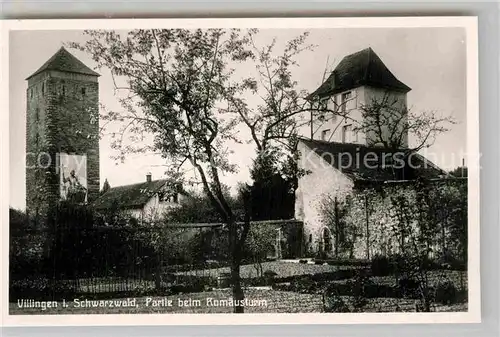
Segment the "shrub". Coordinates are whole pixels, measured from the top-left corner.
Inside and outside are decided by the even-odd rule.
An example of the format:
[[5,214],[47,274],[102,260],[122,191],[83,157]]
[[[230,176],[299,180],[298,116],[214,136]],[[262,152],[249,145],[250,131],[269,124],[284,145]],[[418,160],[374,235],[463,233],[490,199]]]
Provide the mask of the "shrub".
[[297,292],[304,293],[310,293],[308,294],[317,293],[318,291],[318,283],[310,278],[311,277],[303,276],[305,277],[300,277],[296,282],[292,283],[292,289]]
[[445,282],[441,282],[436,286],[435,293],[435,300],[437,303],[441,303],[446,305],[450,305],[458,302],[458,292],[454,284],[450,281],[443,281]]
[[333,296],[329,297],[325,297],[324,306],[324,312],[331,313],[346,313],[351,312],[350,308],[342,298],[338,296]]
[[386,256],[376,255],[371,261],[371,272],[373,276],[385,276],[389,275],[394,271],[393,266],[390,260]]
[[403,297],[414,298],[420,297],[418,292],[420,286],[420,282],[411,278],[404,277],[398,281],[398,288],[400,292]]
[[447,250],[440,255],[437,262],[440,268],[456,270],[466,270],[466,266],[464,261],[462,261],[456,257],[456,255],[451,252]]
[[263,273],[263,277],[265,281],[265,284],[270,285],[274,284],[275,279],[278,274],[275,272],[271,270],[267,270]]
[[351,311],[347,303],[342,298],[340,295],[339,289],[337,288],[338,284],[330,284],[325,290],[323,294],[323,308],[324,312],[334,313],[332,312],[340,313],[350,312]]
[[357,311],[364,307],[368,302],[367,297],[374,297],[372,292],[376,292],[376,286],[374,282],[364,273],[358,273],[353,280],[347,282],[348,287],[351,289],[352,303],[355,310]]

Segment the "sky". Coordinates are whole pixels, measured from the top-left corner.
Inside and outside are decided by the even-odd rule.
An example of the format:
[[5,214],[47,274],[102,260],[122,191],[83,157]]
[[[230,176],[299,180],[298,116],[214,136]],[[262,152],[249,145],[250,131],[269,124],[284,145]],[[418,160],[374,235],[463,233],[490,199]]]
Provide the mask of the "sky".
[[[427,150],[433,162],[445,169],[452,169],[460,165],[466,149],[466,51],[465,28],[337,28],[309,30],[308,42],[317,46],[314,50],[302,53],[297,59],[300,65],[293,73],[293,77],[299,84],[299,88],[312,92],[321,84],[325,68],[332,70],[344,56],[371,47],[395,76],[412,89],[407,96],[408,106],[415,111],[433,111],[443,116],[453,116],[457,124],[448,132],[439,136],[433,146]],[[10,155],[9,159],[10,181],[10,207],[25,209],[26,190],[25,181],[26,100],[27,77],[33,73],[65,43],[70,41],[85,42],[82,30],[62,31],[11,31],[9,49],[9,125]],[[109,137],[103,137],[100,141],[100,172],[101,186],[106,178],[112,187],[144,181],[147,172],[151,172],[154,179],[163,178],[165,169],[164,161],[156,155],[130,155],[123,164],[109,157],[116,153],[111,149]],[[239,166],[238,173],[223,176],[223,182],[231,186],[249,179],[248,168],[251,164],[255,150],[252,144],[232,145],[231,161]],[[108,71],[100,69],[99,88],[100,103],[110,109],[119,109],[112,80]],[[278,47],[304,31],[296,29],[266,29],[260,31],[255,43],[264,46],[276,36]],[[69,48],[70,52],[91,68],[96,66],[89,55]],[[238,73],[251,73],[255,70],[248,64],[248,69],[240,67]]]

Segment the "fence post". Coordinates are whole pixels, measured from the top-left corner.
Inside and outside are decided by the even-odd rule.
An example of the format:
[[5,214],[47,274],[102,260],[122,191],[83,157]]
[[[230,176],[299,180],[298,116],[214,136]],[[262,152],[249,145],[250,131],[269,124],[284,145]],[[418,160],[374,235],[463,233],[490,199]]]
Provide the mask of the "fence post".
[[338,205],[338,200],[336,196],[334,200],[335,222],[335,257],[338,258],[338,254],[339,238],[339,230],[340,226],[339,222]]
[[365,208],[366,226],[366,250],[367,260],[371,259],[370,258],[370,250],[369,243],[370,239],[369,222],[369,217],[368,202],[368,198],[366,194],[365,195]]

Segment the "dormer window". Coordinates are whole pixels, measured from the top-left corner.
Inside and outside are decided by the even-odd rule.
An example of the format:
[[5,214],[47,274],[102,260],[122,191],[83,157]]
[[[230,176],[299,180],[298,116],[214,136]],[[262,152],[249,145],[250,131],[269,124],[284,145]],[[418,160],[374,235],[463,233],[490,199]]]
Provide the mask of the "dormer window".
[[342,112],[346,112],[347,110],[347,106],[348,102],[351,98],[351,93],[350,91],[348,92],[342,93],[341,98],[341,110]]

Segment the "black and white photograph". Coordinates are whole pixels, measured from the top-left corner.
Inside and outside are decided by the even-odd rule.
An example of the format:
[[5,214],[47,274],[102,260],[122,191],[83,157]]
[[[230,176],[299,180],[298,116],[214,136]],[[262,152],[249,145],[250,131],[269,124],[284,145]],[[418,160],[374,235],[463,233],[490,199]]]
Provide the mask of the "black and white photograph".
[[24,29],[21,23],[8,32],[8,55],[9,147],[9,183],[8,265],[4,267],[8,285],[8,317],[19,322],[32,316],[56,319],[60,314],[86,318],[154,316],[165,324],[191,324],[203,316],[226,321],[245,316],[247,322],[263,322],[249,314],[271,314],[293,323],[301,313],[330,322],[347,322],[351,316],[362,322],[365,313],[374,321],[390,322],[393,313],[399,322],[437,321],[441,319],[470,320],[479,313],[479,173],[476,21],[472,18],[433,18],[371,19],[277,19],[260,21],[219,19],[208,23],[200,19],[143,21],[123,20],[105,27],[102,20],[67,20],[57,28],[57,19]]

